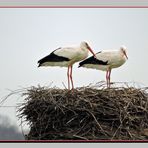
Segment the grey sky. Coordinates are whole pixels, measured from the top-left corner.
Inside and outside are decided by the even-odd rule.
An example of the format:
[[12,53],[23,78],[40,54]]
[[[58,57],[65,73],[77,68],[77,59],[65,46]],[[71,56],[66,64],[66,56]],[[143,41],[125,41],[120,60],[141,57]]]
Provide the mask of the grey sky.
[[[53,67],[45,68],[37,68],[37,61],[41,58],[49,54],[50,52],[59,47],[70,46],[78,46],[81,41],[87,41],[94,51],[97,52],[103,49],[117,49],[122,45],[126,45],[129,59],[122,67],[112,70],[111,81],[117,81],[136,82],[143,83],[146,87],[148,83],[147,71],[148,55],[148,9],[137,8],[94,8],[80,8],[76,9],[66,8],[29,9],[25,8],[11,9],[0,9],[0,52],[1,50],[0,59],[0,66],[1,70],[0,83],[0,99],[9,93],[8,89],[15,90],[22,87],[36,86],[39,84],[42,86],[46,85],[47,86],[52,82],[53,82],[52,86],[63,88],[62,81],[67,87],[67,78],[66,74],[67,70],[66,68]],[[105,72],[83,68],[77,69],[78,63],[74,65],[73,72],[73,76],[75,87],[85,86],[90,83],[94,84],[101,80],[105,80]],[[0,114],[8,114],[16,123],[15,109],[4,108],[0,108]],[[18,98],[13,97],[8,99],[4,105],[15,105]]]

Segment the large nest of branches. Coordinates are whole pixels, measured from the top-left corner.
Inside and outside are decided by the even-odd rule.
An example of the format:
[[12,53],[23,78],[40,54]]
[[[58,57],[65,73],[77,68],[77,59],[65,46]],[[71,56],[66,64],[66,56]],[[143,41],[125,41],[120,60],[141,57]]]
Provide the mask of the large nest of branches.
[[25,117],[26,121],[28,121],[30,125],[30,132],[26,135],[26,139],[31,140],[111,140],[115,139],[130,140],[139,140],[148,139],[148,97],[147,88],[123,87],[104,88],[101,84],[98,88],[90,87],[83,87],[72,90],[52,88],[40,87],[41,86],[29,88],[25,94],[26,98],[24,103],[19,107],[19,117]]

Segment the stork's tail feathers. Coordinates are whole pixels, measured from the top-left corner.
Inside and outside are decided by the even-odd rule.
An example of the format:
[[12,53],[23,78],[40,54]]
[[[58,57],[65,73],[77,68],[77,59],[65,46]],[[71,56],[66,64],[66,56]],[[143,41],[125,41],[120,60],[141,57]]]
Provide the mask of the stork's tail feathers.
[[42,63],[40,59],[38,62],[38,67],[42,66]]
[[40,64],[37,66],[40,67],[42,65]]
[[97,59],[92,56],[88,58],[79,63],[79,66],[77,67],[81,67],[85,65],[86,64],[92,64],[92,62],[95,58],[95,60]]
[[83,64],[83,62],[80,62],[78,68],[82,66]]

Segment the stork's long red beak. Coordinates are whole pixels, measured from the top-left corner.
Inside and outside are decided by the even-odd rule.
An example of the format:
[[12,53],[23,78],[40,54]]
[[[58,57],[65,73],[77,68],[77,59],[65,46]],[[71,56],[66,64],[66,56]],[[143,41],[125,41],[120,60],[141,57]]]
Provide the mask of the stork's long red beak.
[[124,54],[128,60],[128,57],[125,51]]
[[89,51],[93,54],[94,57],[96,57],[96,56],[92,49],[88,46]]

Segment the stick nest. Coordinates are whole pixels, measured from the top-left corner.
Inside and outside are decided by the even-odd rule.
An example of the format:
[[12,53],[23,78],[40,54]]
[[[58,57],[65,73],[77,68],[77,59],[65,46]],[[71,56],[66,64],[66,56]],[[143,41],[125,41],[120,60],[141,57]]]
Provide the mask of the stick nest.
[[71,91],[66,89],[48,88],[39,86],[30,88],[22,95],[26,95],[25,102],[19,108],[19,118],[25,117],[26,121],[28,121],[30,125],[30,131],[28,135],[26,135],[26,139],[31,140],[102,140],[100,139],[109,140],[115,139],[130,140],[139,140],[148,139],[148,97],[147,88],[123,87],[115,87],[108,89],[101,86],[97,88],[89,87],[83,87],[75,89]]

